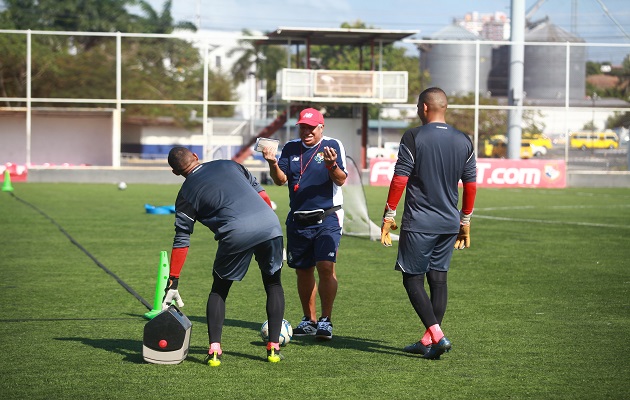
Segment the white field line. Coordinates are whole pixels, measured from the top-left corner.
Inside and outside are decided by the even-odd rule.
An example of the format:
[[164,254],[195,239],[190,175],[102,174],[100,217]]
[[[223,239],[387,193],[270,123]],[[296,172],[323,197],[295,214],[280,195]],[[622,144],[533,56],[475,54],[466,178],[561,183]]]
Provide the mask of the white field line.
[[586,206],[580,205],[557,205],[545,207],[530,206],[500,207],[475,208],[473,218],[489,219],[514,222],[535,223],[559,225],[573,225],[582,226],[601,227],[614,228],[629,229],[630,225],[623,225],[603,224],[582,222],[566,221],[558,221],[535,219],[518,218],[500,217],[483,215],[479,215],[477,212],[505,210],[531,210],[539,208],[556,209],[573,209],[602,208],[626,208],[630,207],[630,204],[607,205],[609,206],[593,205]]
[[479,208],[475,207],[474,211],[486,211],[509,210],[529,210],[546,208],[547,209],[588,209],[597,208],[601,209],[606,208],[630,208],[630,203],[628,204],[620,204],[601,206],[603,205],[556,205],[543,207],[535,206],[516,206],[494,207]]
[[584,222],[562,221],[557,221],[534,219],[526,219],[516,218],[500,217],[488,216],[473,214],[473,219],[487,219],[505,221],[515,222],[532,223],[536,223],[556,225],[575,225],[579,226],[602,227],[611,228],[630,229],[630,225],[618,225],[608,224],[588,223]]

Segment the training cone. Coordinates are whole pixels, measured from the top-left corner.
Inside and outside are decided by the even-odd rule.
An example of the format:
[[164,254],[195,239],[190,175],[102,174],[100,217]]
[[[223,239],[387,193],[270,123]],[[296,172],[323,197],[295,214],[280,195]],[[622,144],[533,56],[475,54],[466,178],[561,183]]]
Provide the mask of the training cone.
[[144,314],[145,318],[152,319],[159,314],[162,310],[162,300],[164,296],[164,292],[167,285],[170,269],[168,258],[167,251],[161,251],[160,256],[160,262],[158,268],[158,272],[155,293],[154,301],[152,310]]
[[5,170],[4,182],[2,187],[2,191],[5,192],[11,192],[14,190],[11,183],[10,173],[8,169]]

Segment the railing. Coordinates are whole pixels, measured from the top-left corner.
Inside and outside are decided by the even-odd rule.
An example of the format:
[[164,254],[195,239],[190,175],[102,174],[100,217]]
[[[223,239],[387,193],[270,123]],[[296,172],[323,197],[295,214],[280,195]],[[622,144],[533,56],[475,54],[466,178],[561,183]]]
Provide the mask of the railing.
[[308,101],[379,104],[386,103],[406,103],[408,94],[408,71],[356,71],[284,69],[277,72],[277,93],[283,101]]

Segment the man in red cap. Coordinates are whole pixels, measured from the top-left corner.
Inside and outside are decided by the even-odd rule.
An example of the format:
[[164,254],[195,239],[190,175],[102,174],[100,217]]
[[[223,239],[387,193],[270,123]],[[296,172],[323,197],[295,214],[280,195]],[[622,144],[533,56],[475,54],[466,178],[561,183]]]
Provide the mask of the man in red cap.
[[[333,326],[331,320],[332,310],[338,287],[335,266],[343,221],[343,211],[341,207],[343,200],[341,188],[347,178],[345,149],[339,140],[324,136],[324,116],[313,107],[302,110],[297,124],[299,128],[299,138],[289,141],[284,147],[279,159],[276,159],[276,151],[268,147],[263,149],[262,153],[269,165],[270,175],[275,184],[280,186],[288,182],[290,209],[286,220],[287,232],[287,258],[288,266],[296,270],[298,291],[303,311],[302,321],[293,331],[295,336],[313,335],[319,339],[331,339]],[[321,316],[317,320],[316,301],[318,289],[321,303]],[[319,280],[319,288],[317,287],[314,272],[317,268]]]

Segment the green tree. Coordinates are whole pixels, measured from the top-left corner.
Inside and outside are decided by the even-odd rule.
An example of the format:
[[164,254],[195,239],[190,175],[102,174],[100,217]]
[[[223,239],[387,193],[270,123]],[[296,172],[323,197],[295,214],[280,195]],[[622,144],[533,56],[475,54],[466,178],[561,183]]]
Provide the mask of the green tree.
[[[28,29],[97,32],[113,32],[117,31],[168,34],[177,29],[196,30],[191,22],[175,22],[171,15],[172,0],[166,0],[160,12],[155,11],[145,0],[6,0],[4,9],[0,13],[0,28],[22,30]],[[115,98],[116,70],[115,66],[116,42],[114,37],[82,35],[33,35],[32,51],[32,93],[34,97],[102,98],[109,99]],[[198,51],[192,44],[180,39],[146,38],[124,38],[122,42],[123,98],[140,100],[203,99],[203,65]],[[2,34],[0,38],[0,91],[4,97],[26,97],[26,34]],[[126,104],[125,116],[173,116],[181,124],[188,124],[192,106],[137,104]],[[209,91],[213,100],[234,101],[233,86],[226,75],[211,75]],[[233,113],[233,106],[210,110],[222,115]],[[127,7],[138,5],[140,15],[130,14]],[[6,105],[20,106],[19,101]]]
[[[479,114],[479,137],[480,141],[484,140],[496,135],[506,135],[507,131],[507,112],[499,110],[488,110],[480,109]],[[457,129],[472,135],[474,131],[474,110],[470,109],[461,109],[449,108],[447,116],[447,121]],[[450,106],[458,104],[465,105],[475,104],[474,93],[463,96],[448,96],[448,102]],[[480,105],[498,105],[498,100],[491,98],[482,98],[479,99]]]
[[[225,101],[236,101],[236,95],[234,81],[227,73],[220,71],[209,71],[208,93],[210,99],[221,99]],[[208,115],[212,117],[232,117],[234,114],[234,105],[219,105],[217,106],[211,106],[208,111]]]

